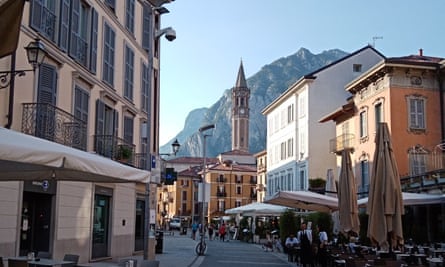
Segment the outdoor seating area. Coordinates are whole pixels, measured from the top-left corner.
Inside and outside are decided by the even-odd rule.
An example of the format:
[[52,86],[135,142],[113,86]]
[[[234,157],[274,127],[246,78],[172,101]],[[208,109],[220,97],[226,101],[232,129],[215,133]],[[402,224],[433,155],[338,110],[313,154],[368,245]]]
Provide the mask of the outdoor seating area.
[[39,267],[50,266],[71,267],[77,267],[79,259],[79,255],[71,254],[66,254],[63,259],[52,259],[50,253],[46,252],[38,252],[35,257],[35,253],[30,253],[26,256],[13,257],[5,258],[0,257],[0,267]]
[[400,248],[402,250],[395,250],[390,252],[386,251],[378,251],[376,248],[372,247],[358,245],[354,247],[354,253],[349,246],[341,244],[343,245],[329,246],[328,267],[363,267],[378,266],[393,267],[416,266],[439,267],[443,267],[443,256],[445,256],[445,244],[433,244],[426,246],[418,246],[406,245]]

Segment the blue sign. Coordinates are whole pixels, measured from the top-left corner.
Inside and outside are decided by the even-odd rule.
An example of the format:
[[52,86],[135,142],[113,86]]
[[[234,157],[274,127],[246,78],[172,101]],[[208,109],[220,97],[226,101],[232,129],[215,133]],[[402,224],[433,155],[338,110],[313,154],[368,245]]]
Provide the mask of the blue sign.
[[151,156],[151,168],[154,169],[156,168],[156,156],[152,155]]

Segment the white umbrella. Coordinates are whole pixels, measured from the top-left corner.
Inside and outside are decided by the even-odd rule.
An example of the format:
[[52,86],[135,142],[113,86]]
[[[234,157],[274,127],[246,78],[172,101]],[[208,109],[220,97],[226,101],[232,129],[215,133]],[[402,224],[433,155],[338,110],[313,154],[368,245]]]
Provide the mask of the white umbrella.
[[[434,194],[416,193],[402,192],[402,197],[404,206],[422,205],[426,205],[437,204],[445,203],[445,195],[443,194]],[[358,204],[360,207],[364,207],[368,205],[368,199],[367,197],[358,200]]]
[[225,213],[228,214],[240,214],[246,216],[264,215],[264,216],[268,215],[272,216],[275,215],[279,215],[290,208],[283,206],[270,204],[266,203],[256,202],[252,203],[238,207],[226,210]]
[[93,182],[148,182],[151,174],[147,171],[131,167],[101,156],[66,146],[50,141],[0,127],[0,181],[32,180],[32,181],[53,179],[58,180]]
[[331,212],[338,209],[338,202],[337,198],[332,197],[308,191],[279,191],[271,197],[264,202],[266,203],[280,205],[295,208],[312,211],[327,212]]

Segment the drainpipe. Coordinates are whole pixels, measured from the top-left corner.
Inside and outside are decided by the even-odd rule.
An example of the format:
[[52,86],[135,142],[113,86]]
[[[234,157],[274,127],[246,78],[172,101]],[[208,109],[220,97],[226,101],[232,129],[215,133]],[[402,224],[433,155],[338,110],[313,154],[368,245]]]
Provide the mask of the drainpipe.
[[11,65],[10,72],[11,70],[10,83],[10,87],[9,85],[10,90],[9,95],[8,110],[7,119],[7,123],[4,127],[8,129],[11,127],[13,119],[13,111],[14,97],[15,79],[15,75],[11,74],[15,71],[16,59],[16,52],[14,52],[11,56]]

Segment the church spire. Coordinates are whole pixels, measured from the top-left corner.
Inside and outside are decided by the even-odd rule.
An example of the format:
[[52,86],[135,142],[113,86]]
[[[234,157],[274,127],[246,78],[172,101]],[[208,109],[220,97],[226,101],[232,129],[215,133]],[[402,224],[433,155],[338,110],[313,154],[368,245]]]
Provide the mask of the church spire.
[[237,88],[247,88],[247,84],[244,71],[242,59],[241,61],[238,73],[237,80],[235,86]]

